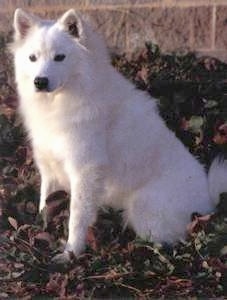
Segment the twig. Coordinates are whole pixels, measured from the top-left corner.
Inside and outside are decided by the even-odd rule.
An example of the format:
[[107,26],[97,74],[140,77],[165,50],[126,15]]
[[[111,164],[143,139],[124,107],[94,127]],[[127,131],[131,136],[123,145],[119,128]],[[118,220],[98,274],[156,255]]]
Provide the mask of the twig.
[[[42,262],[35,256],[35,255],[31,249],[31,245],[29,243],[22,239],[17,237],[15,237],[15,242],[16,240],[18,241],[25,246],[32,257],[40,263]],[[40,254],[42,253],[35,247],[33,247],[34,251],[35,251]]]
[[139,295],[141,296],[142,294],[142,292],[138,289],[129,285],[128,285],[118,282],[113,283],[118,286],[120,286],[126,288],[135,292]]
[[89,276],[82,279],[95,279],[100,280],[102,279],[107,280],[111,280],[116,279],[130,275],[135,275],[135,272],[119,273],[112,273],[110,272],[109,274],[99,275]]

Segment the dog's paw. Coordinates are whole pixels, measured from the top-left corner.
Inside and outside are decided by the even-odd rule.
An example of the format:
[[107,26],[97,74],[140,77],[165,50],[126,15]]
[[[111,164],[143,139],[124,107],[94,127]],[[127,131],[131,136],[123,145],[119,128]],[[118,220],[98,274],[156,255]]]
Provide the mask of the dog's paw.
[[44,230],[47,229],[48,224],[48,220],[47,207],[45,206],[39,213],[40,217],[41,216],[43,223],[43,228]]
[[74,256],[72,252],[67,251],[63,251],[65,252],[55,255],[51,260],[52,264],[61,265],[70,264],[72,262],[73,256]]
[[46,206],[46,202],[44,202],[40,200],[38,209],[40,214],[41,214],[44,209],[45,211]]

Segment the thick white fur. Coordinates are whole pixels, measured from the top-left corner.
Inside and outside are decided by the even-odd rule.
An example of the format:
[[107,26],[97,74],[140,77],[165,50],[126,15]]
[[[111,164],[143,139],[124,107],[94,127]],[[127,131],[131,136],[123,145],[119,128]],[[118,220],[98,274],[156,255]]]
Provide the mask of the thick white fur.
[[[68,11],[56,22],[41,20],[18,9],[15,13],[14,25],[15,29],[15,40],[12,46],[15,58],[15,71],[20,101],[20,108],[33,148],[35,160],[41,175],[41,190],[40,211],[44,208],[47,195],[58,189],[64,189],[71,194],[69,233],[66,251],[72,251],[76,254],[80,253],[84,247],[87,228],[95,221],[98,207],[108,205],[124,210],[125,222],[131,225],[139,236],[157,241],[172,242],[185,236],[185,230],[192,212],[208,213],[214,209],[214,203],[221,191],[227,187],[227,165],[214,164],[209,178],[211,187],[213,180],[217,188],[210,198],[207,177],[203,168],[166,126],[157,111],[155,101],[145,93],[136,89],[131,83],[124,78],[110,65],[105,44],[101,38],[83,18],[79,18],[73,10]],[[47,76],[50,83],[49,92],[36,92],[33,79],[37,76]],[[67,25],[74,20],[77,24],[79,37],[71,37],[67,31]],[[61,63],[53,60],[54,55],[63,53],[66,57]],[[31,62],[28,57],[34,53],[38,58],[36,62]],[[221,180],[221,187],[217,184]]]

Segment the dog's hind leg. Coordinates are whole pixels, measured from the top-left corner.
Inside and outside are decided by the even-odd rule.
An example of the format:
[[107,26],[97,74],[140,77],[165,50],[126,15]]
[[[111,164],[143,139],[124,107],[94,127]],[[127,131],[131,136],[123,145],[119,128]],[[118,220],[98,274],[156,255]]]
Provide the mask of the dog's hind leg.
[[144,239],[159,242],[169,242],[171,243],[181,238],[184,238],[186,231],[186,227],[190,219],[191,210],[184,203],[184,197],[188,196],[183,194],[174,186],[167,187],[161,179],[159,181],[147,185],[136,192],[128,202],[128,206],[125,212],[126,221],[135,231],[137,235]]

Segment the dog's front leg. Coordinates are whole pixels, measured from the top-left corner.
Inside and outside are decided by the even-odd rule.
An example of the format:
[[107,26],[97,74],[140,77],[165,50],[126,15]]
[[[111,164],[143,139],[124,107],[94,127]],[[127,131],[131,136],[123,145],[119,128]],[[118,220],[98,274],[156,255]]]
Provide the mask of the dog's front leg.
[[39,171],[41,179],[40,196],[39,209],[39,213],[43,212],[46,205],[46,200],[49,195],[54,192],[58,190],[58,186],[56,181],[54,172],[52,171],[48,162],[48,161],[45,156],[39,149],[36,145],[33,145],[33,148],[35,161]]
[[41,213],[44,209],[46,206],[46,202],[47,198],[51,193],[55,192],[61,188],[54,177],[55,174],[52,174],[48,167],[49,166],[47,166],[43,164],[38,164],[37,162],[38,165],[41,178],[40,198],[39,209],[39,213]]
[[71,189],[70,212],[69,223],[68,230],[69,228],[68,238],[65,249],[64,253],[56,256],[53,260],[58,263],[62,263],[70,259],[70,252],[73,252],[75,256],[81,253],[85,246],[86,235],[89,227],[96,221],[98,204],[102,196],[103,190],[103,167],[89,167],[84,171],[80,172],[79,176],[71,176]]
[[95,202],[97,194],[94,186],[87,186],[85,182],[82,182],[78,185],[72,186],[71,195],[70,209],[70,213],[68,229],[69,231],[68,236],[68,240],[65,249],[66,251],[70,251],[77,255],[84,249],[86,236],[88,229],[88,227],[94,223],[96,219],[97,211],[97,206]]
[[52,185],[48,177],[44,175],[41,174],[41,184],[40,195],[39,212],[40,214],[43,211],[46,205],[46,200],[49,194],[51,194],[54,190]]
[[55,192],[60,189],[59,185],[57,183],[48,173],[44,172],[40,172],[41,178],[40,200],[39,205],[39,212],[42,216],[42,217],[44,224],[44,228],[47,228],[48,224],[48,217],[46,205],[46,201],[48,197],[51,193]]

